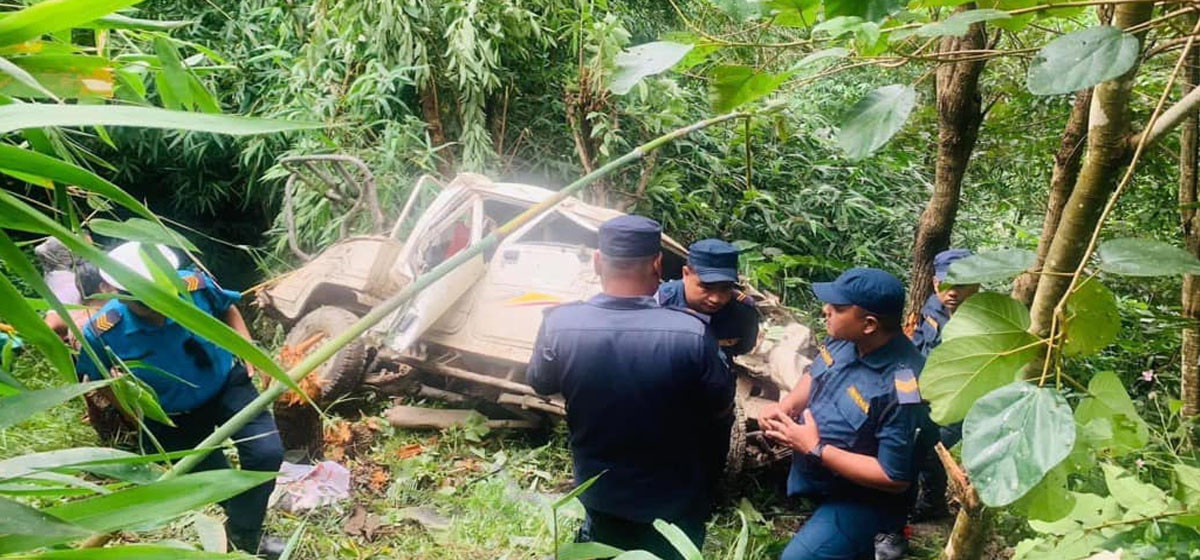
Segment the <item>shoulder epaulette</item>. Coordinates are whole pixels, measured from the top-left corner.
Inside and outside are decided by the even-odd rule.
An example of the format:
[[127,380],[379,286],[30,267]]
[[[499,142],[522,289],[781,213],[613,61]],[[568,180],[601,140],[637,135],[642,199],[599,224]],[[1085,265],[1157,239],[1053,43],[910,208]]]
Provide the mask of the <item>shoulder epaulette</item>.
[[894,375],[894,384],[896,391],[899,404],[919,404],[921,401],[918,382],[912,369],[908,367],[902,367],[897,369]]
[[114,309],[111,309],[106,312],[96,315],[92,320],[93,327],[97,335],[103,334],[119,323],[122,317],[121,313]]
[[932,327],[937,330],[940,326],[936,320],[931,316],[925,316],[925,322]]
[[830,366],[833,365],[834,361],[832,354],[829,351],[824,344],[820,344],[818,347],[819,354],[826,366]]
[[188,275],[183,278],[186,286],[189,292],[199,291],[205,287],[205,280],[202,274],[197,272]]
[[756,303],[754,299],[744,292],[740,290],[735,290],[735,300],[740,303],[742,303],[751,307],[756,307]]

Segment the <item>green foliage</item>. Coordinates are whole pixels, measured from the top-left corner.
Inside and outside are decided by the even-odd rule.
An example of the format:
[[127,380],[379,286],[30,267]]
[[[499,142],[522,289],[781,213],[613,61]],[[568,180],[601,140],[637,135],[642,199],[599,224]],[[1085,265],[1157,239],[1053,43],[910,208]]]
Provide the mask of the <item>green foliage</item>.
[[1099,268],[1106,272],[1129,276],[1161,276],[1200,272],[1200,261],[1193,255],[1184,250],[1163,242],[1143,239],[1116,239],[1101,243],[1097,250],[1097,254],[1100,261]]
[[1095,278],[1084,281],[1072,291],[1066,301],[1066,315],[1064,319],[1062,350],[1065,356],[1090,355],[1098,352],[1115,341],[1119,333],[1121,325],[1115,295]]
[[974,284],[995,282],[1008,280],[1033,266],[1036,256],[1032,251],[1020,249],[1007,249],[1005,250],[980,252],[959,260],[951,264],[944,282],[948,284]]
[[0,408],[0,429],[7,428],[47,409],[55,406],[89,391],[108,385],[112,380],[102,380],[93,382],[76,384],[22,392],[0,399],[3,408]]
[[1070,406],[1057,390],[1037,387],[1025,382],[1017,382],[993,391],[977,401],[966,416],[963,428],[963,462],[983,502],[992,507],[1005,506],[1020,498],[1041,481],[1044,476],[1068,455],[1075,441],[1075,424]]
[[1111,26],[1100,26],[1065,35],[1049,43],[1040,51],[1029,69],[1027,85],[1029,91],[1037,95],[1067,94],[1087,88],[1122,75],[1136,64],[1139,54],[1139,42],[1137,38]]
[[723,65],[714,68],[711,72],[713,80],[710,93],[714,110],[719,113],[729,112],[745,104],[759,99],[771,93],[784,81],[789,77],[785,74],[775,74],[759,72],[752,68],[738,65]]
[[639,45],[628,49],[615,56],[616,69],[613,74],[610,88],[616,95],[624,95],[637,83],[645,77],[656,75],[669,69],[678,63],[693,49],[694,45],[674,43],[667,40]]
[[879,88],[871,92],[853,107],[843,120],[839,137],[839,144],[851,160],[858,160],[867,157],[881,147],[897,133],[907,120],[916,102],[916,92],[912,87],[903,85],[892,85]]

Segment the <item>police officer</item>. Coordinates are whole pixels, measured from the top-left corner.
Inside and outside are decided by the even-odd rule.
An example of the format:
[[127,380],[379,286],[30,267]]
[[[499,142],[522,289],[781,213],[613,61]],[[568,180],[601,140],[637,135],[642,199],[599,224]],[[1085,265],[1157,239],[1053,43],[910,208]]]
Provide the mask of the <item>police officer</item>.
[[946,277],[951,264],[972,255],[972,251],[965,249],[949,249],[936,254],[933,263],[935,273],[934,278],[934,292],[926,301],[921,312],[921,319],[912,335],[912,342],[926,357],[934,347],[940,344],[942,331],[952,315],[960,305],[979,290],[979,284],[961,284],[942,287],[942,283]]
[[686,310],[659,306],[654,298],[661,272],[661,229],[658,223],[642,216],[626,215],[608,220],[599,229],[599,250],[594,256],[594,267],[601,280],[603,292],[586,301],[561,305],[546,313],[536,340],[526,380],[540,394],[560,393],[565,397],[576,483],[601,475],[595,485],[580,496],[588,514],[576,540],[600,542],[621,548],[647,550],[665,558],[677,558],[675,551],[651,525],[658,518],[679,526],[697,546],[701,546],[717,479],[723,468],[732,418],[734,382],[722,359],[715,339],[707,333],[705,318]]
[[753,299],[736,288],[739,250],[733,244],[717,239],[706,239],[693,243],[689,248],[688,261],[684,267],[682,279],[663,283],[658,289],[657,298],[661,305],[675,307],[686,307],[710,317],[710,326],[722,350],[730,356],[747,353],[755,347],[758,335],[759,317]]
[[[133,367],[131,373],[154,390],[164,411],[171,417],[174,427],[146,419],[147,429],[167,451],[191,449],[259,395],[246,368],[226,350],[201,337],[137,300],[110,299],[84,327],[84,338],[115,375],[120,373],[109,360],[105,347],[124,362],[138,361],[148,367]],[[227,516],[226,529],[230,542],[239,549],[270,558],[278,557],[284,548],[281,539],[263,536],[262,525],[274,482],[269,482],[222,502]],[[282,460],[283,448],[272,417],[264,411],[233,435],[242,469],[276,472]],[[212,278],[200,272],[177,271],[188,291],[184,296],[201,310],[225,322],[246,338],[251,336],[235,304],[241,294],[220,288]],[[144,277],[151,278],[150,267],[141,255],[142,244],[130,241],[112,250],[108,255]],[[222,452],[211,452],[195,470],[208,470],[230,468]],[[99,380],[103,376],[86,354],[81,354],[76,367],[80,375]],[[175,268],[179,259],[166,248],[146,244],[145,251],[157,251]],[[103,280],[122,294],[129,295],[120,282],[102,270]]]
[[875,535],[902,529],[907,503],[903,496],[915,478],[914,455],[917,432],[927,414],[918,390],[917,375],[925,361],[902,331],[901,319],[905,292],[899,280],[883,270],[856,267],[845,272],[832,283],[814,283],[814,293],[823,301],[828,335],[811,369],[779,404],[765,408],[759,419],[768,437],[794,448],[794,458],[788,481],[788,495],[804,495],[820,503],[781,555],[784,560],[871,558]]

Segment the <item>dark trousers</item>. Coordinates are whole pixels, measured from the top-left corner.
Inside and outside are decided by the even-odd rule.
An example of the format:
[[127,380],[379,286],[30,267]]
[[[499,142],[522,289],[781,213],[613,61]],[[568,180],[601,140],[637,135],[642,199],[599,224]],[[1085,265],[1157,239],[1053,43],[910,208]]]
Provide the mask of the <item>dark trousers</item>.
[[[645,550],[665,560],[683,559],[676,550],[651,524],[631,521],[593,510],[586,509],[587,516],[576,537],[576,542],[600,542],[626,551],[635,550]],[[680,528],[698,548],[702,548],[705,535],[705,521],[702,517],[670,521]]]
[[[924,454],[920,461],[918,474],[919,494],[917,495],[915,507],[917,512],[927,512],[940,513],[946,509],[947,474],[935,450],[930,446],[927,450],[923,450]],[[952,447],[962,439],[962,423],[957,423],[952,425],[939,428],[939,440],[948,449]]]
[[[148,420],[145,425],[166,451],[190,450],[259,395],[243,365],[237,364],[231,371],[225,386],[214,398],[192,411],[172,415],[176,428]],[[282,460],[283,448],[275,422],[265,410],[233,435],[241,468],[250,471],[278,472]],[[273,480],[221,502],[227,516],[230,529],[244,535],[261,531],[269,497],[274,487]],[[211,452],[196,466],[195,471],[227,469],[231,467],[220,449]],[[153,445],[143,436],[142,445],[146,451],[153,449]]]
[[794,536],[781,555],[781,560],[870,560],[874,558],[874,538],[876,534],[901,531],[904,524],[904,513],[903,504],[890,507],[886,504],[873,503],[850,499],[836,498],[821,502],[811,516]]

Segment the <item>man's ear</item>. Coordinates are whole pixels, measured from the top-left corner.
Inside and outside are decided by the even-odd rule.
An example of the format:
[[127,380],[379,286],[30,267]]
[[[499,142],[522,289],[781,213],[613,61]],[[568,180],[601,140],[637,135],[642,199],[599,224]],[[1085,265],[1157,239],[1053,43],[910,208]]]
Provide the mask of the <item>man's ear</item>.
[[602,276],[601,254],[598,250],[593,253],[593,267],[594,271],[598,276]]
[[879,332],[880,328],[880,324],[878,318],[872,315],[867,315],[864,317],[862,331],[863,335],[870,335]]
[[659,253],[655,258],[653,267],[654,267],[656,278],[660,280],[662,279],[662,253]]

